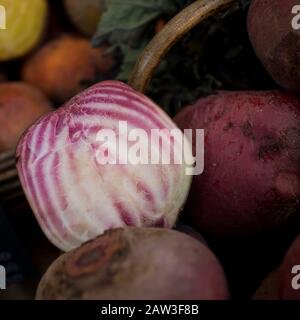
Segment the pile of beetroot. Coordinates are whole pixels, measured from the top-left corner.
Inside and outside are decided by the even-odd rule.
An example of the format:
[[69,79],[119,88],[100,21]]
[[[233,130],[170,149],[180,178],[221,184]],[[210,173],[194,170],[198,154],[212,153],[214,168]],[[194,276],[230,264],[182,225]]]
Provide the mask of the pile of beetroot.
[[[248,25],[250,39],[259,58],[276,82],[286,89],[272,91],[222,92],[201,99],[175,116],[174,123],[146,97],[117,82],[104,82],[93,87],[75,97],[61,109],[47,115],[27,131],[20,142],[17,151],[19,173],[28,199],[45,233],[54,244],[68,252],[61,256],[49,269],[41,281],[37,295],[38,299],[209,299],[252,298],[261,281],[268,273],[272,273],[257,292],[255,298],[300,299],[298,275],[300,269],[300,243],[299,238],[287,249],[299,231],[300,167],[300,113],[299,80],[299,34],[291,28],[292,7],[297,4],[295,0],[253,0],[250,7]],[[135,127],[138,119],[143,118],[149,129],[160,123],[165,129],[176,125],[181,129],[205,129],[205,173],[194,177],[189,192],[190,179],[182,177],[182,168],[159,167],[152,171],[147,167],[138,167],[135,173],[128,167],[125,175],[122,170],[117,174],[91,163],[83,154],[89,152],[94,126],[110,126],[129,115]],[[62,197],[58,197],[51,185],[59,180]],[[98,191],[83,195],[90,181]],[[73,206],[69,202],[81,198],[86,200]],[[64,170],[77,170],[78,175],[65,174]],[[131,100],[132,106],[123,103],[127,99]],[[156,189],[168,190],[162,195]],[[191,146],[195,154],[197,145]],[[107,184],[111,180],[113,191]],[[113,208],[110,215],[108,206]]]

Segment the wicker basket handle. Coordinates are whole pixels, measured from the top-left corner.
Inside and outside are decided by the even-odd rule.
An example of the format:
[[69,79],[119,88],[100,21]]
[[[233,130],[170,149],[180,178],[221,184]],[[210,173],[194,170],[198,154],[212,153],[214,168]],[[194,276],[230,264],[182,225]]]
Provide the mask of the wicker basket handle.
[[152,40],[145,49],[139,58],[130,76],[129,83],[136,90],[143,93],[146,91],[156,69],[164,57],[172,47],[180,39],[194,27],[204,20],[220,11],[225,9],[238,2],[237,0],[198,0],[193,3],[184,9],[164,26],[164,27]]

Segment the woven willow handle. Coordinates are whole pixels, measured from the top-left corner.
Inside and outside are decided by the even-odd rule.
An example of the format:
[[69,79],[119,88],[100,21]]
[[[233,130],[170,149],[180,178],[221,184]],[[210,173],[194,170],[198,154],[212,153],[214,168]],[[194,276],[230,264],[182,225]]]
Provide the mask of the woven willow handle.
[[233,4],[238,2],[238,0],[198,0],[193,3],[184,9],[165,25],[165,26],[152,40],[145,49],[139,58],[130,76],[129,83],[134,89],[143,93],[146,91],[156,69],[164,57],[172,47],[180,39],[194,27],[209,17],[229,7]]

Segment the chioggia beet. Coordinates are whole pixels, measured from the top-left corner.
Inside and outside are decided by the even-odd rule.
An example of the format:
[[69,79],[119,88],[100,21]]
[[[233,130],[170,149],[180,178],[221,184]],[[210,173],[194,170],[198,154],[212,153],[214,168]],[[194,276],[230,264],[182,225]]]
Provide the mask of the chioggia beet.
[[299,0],[252,0],[249,11],[248,22],[248,29],[251,42],[257,55],[267,70],[276,82],[285,88],[293,90],[300,91],[300,72],[299,74],[300,65],[299,22],[300,22],[299,13],[296,6],[300,4]]
[[[194,105],[186,108],[176,116],[175,121],[182,129],[205,129],[205,166],[204,173],[195,177],[185,211],[191,225],[198,228],[202,233],[228,237],[245,236],[252,236],[265,232],[271,232],[290,221],[299,208],[300,192],[300,101],[298,97],[292,94],[279,91],[270,91],[266,92],[222,92],[200,100]],[[192,147],[195,151],[196,144]]]
[[[55,245],[65,251],[72,249],[112,228],[127,226],[151,226],[172,228],[185,202],[191,183],[191,174],[187,169],[189,161],[176,161],[165,164],[161,161],[156,163],[152,162],[152,155],[160,155],[172,152],[170,159],[180,160],[183,151],[179,142],[185,146],[185,158],[192,160],[192,152],[188,141],[174,123],[161,109],[145,96],[135,91],[130,87],[118,81],[107,81],[95,85],[72,99],[58,110],[42,118],[29,129],[19,142],[16,153],[17,167],[22,185],[29,202],[44,232]],[[163,133],[158,143],[151,143],[152,129]],[[177,137],[169,139],[173,129],[177,131]],[[110,139],[106,140],[106,134],[115,136],[116,141]],[[147,152],[151,145],[151,152]]]
[[217,259],[207,247],[192,237],[173,230],[152,228],[127,228],[107,231],[105,234],[58,258],[50,267],[40,282],[36,296],[37,300],[91,300],[141,300],[224,300],[229,298],[229,294],[227,284],[223,270]]
[[300,300],[300,236],[298,236],[291,246],[287,253],[279,270],[279,293],[280,299],[289,300]]
[[44,31],[47,19],[48,6],[46,0],[1,0],[0,4],[5,12],[5,25],[6,29],[0,31],[0,61],[5,61],[20,57],[26,54],[34,48],[38,43]]

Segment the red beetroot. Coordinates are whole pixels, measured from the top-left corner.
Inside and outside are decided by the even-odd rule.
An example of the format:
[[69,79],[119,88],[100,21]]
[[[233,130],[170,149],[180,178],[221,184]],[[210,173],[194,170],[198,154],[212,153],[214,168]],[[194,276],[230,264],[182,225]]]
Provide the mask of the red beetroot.
[[292,26],[293,18],[297,22],[297,16],[292,13],[292,8],[296,5],[300,5],[299,0],[252,0],[249,12],[248,21],[248,26],[249,36],[258,57],[275,81],[284,87],[288,89],[300,91],[300,75],[299,71],[300,65],[300,53],[299,30],[294,30]]
[[203,232],[225,236],[232,236],[251,235],[272,230],[280,226],[291,218],[299,207],[300,193],[300,102],[296,95],[279,91],[268,92],[223,92],[200,100],[193,106],[188,107],[178,114],[175,120],[181,129],[205,129],[205,167],[204,174],[195,177],[186,210],[192,225],[199,228]]
[[206,300],[217,299],[227,299],[229,295],[224,273],[218,261],[208,248],[200,242],[189,236],[172,230],[147,228],[129,228],[112,230],[94,240],[83,245],[79,248],[64,255],[54,262],[42,279],[37,292],[37,299],[57,300],[64,299],[93,299],[97,300],[116,299],[155,299],[159,300],[172,299]]

